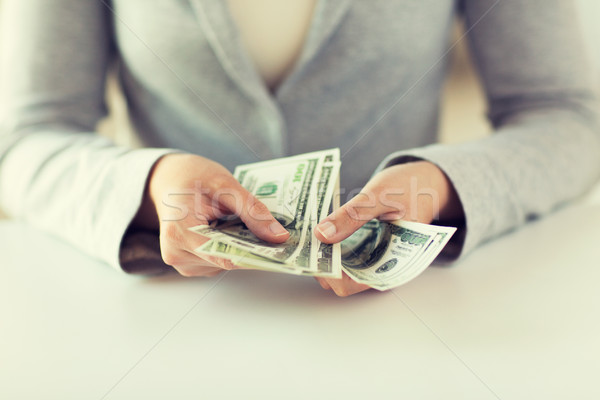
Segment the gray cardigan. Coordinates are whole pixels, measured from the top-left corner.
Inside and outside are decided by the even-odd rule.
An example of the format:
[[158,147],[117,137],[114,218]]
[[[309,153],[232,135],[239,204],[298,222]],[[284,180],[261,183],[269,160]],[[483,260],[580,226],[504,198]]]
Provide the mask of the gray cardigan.
[[[159,156],[177,149],[206,156],[232,168],[237,164],[334,147],[342,148],[342,190],[347,194],[362,186],[375,170],[391,163],[417,159],[429,160],[443,169],[456,187],[466,215],[466,224],[454,245],[464,254],[485,240],[502,233],[583,193],[600,175],[600,132],[590,70],[584,55],[572,0],[319,0],[298,64],[273,94],[266,89],[244,49],[223,0],[4,0],[2,83],[3,108],[0,129],[0,204],[6,211],[66,239],[84,251],[118,268],[123,236],[140,203],[148,171]],[[458,13],[464,14],[469,42],[488,97],[490,118],[496,134],[483,140],[453,145],[436,145],[439,99],[446,68],[452,21]],[[128,102],[131,119],[147,149],[123,148],[94,133],[97,122],[106,115],[104,91],[107,68],[114,61]]]

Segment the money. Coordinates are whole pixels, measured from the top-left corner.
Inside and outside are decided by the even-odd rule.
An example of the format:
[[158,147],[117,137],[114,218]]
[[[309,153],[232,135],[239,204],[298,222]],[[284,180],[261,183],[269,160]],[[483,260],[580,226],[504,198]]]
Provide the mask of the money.
[[357,282],[365,284],[379,290],[387,290],[401,285],[413,279],[430,265],[448,242],[457,228],[452,227],[428,225],[406,221],[384,222],[372,220],[356,232],[342,243],[342,263],[344,272]]
[[266,269],[265,264],[270,263],[269,270],[291,273],[340,278],[342,273],[339,258],[339,245],[323,245],[314,237],[313,227],[321,219],[318,213],[325,215],[329,212],[334,192],[337,190],[340,164],[339,149],[332,149],[302,155],[240,166],[234,172],[234,176],[245,188],[266,205],[273,215],[290,233],[289,239],[283,244],[273,244],[260,240],[239,220],[218,223],[214,225],[202,225],[191,228],[192,231],[211,239],[214,243],[208,242],[194,251],[200,255],[209,255],[224,258],[260,269]]
[[340,156],[338,148],[274,160],[238,166],[233,175],[245,188],[266,205],[270,212],[290,233],[289,239],[283,244],[273,244],[261,240],[252,233],[241,220],[219,221],[210,225],[200,225],[189,229],[210,239],[195,250],[196,254],[227,259],[239,267],[274,272],[332,278],[341,278],[342,271],[354,280],[380,290],[387,290],[412,280],[431,264],[450,239],[456,228],[423,224],[405,221],[383,222],[376,220],[370,221],[341,243],[329,244],[319,242],[314,233],[314,227],[332,211],[339,207],[339,184]]

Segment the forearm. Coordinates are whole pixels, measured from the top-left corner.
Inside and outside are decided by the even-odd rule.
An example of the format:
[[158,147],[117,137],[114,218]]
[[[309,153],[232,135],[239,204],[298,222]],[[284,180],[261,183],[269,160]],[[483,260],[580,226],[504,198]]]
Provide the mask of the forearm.
[[119,254],[121,241],[128,226],[139,208],[147,175],[154,162],[169,150],[151,149],[134,151],[115,146],[107,140],[91,133],[83,133],[47,131],[43,129],[20,140],[5,153],[0,164],[0,205],[9,215],[23,219],[36,226],[59,236],[91,255],[119,268]]
[[467,253],[480,243],[518,226],[531,218],[545,214],[557,206],[575,198],[590,188],[600,177],[600,130],[594,121],[594,114],[582,113],[568,109],[548,109],[522,111],[514,115],[499,126],[493,136],[478,141],[453,145],[436,145],[393,153],[381,164],[380,168],[393,164],[409,162],[419,159],[428,161],[438,166],[445,174],[455,189],[457,197],[465,216],[465,227],[457,236],[448,250],[454,255]]

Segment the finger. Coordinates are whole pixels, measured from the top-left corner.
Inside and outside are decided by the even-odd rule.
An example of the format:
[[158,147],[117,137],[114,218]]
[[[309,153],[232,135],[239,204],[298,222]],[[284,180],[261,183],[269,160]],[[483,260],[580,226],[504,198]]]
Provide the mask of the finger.
[[200,266],[189,266],[187,267],[175,266],[172,268],[176,269],[179,274],[186,277],[212,277],[217,275],[224,271],[223,269],[219,268]]
[[223,205],[212,201],[210,196],[204,193],[203,192],[200,196],[195,196],[194,201],[194,207],[193,207],[197,221],[196,224],[201,224],[203,220],[208,222],[216,219],[220,219],[226,217],[232,213],[232,212]]
[[367,285],[356,282],[350,278],[344,273],[341,279],[325,279],[328,284],[331,288],[339,297],[345,297],[367,290],[372,288]]
[[373,191],[369,191],[360,193],[319,223],[315,229],[315,234],[320,241],[327,243],[337,243],[347,238],[366,223],[371,220],[381,216],[386,220],[396,220],[400,219],[404,216],[405,210],[399,205],[395,208],[385,205],[381,203],[378,195]]
[[193,237],[189,238],[190,234],[179,224],[175,223],[166,223],[162,225],[160,239],[161,255],[164,263],[173,267],[184,276],[210,276],[214,275],[228,265],[221,266],[216,263],[206,260],[189,250],[190,248],[188,240],[197,241],[193,246],[204,242],[209,239],[198,236],[198,238]]
[[182,249],[168,249],[162,251],[163,262],[168,265],[175,267],[202,266],[213,267],[218,267],[218,265],[199,256]]
[[382,221],[396,221],[402,219],[405,215],[405,213],[397,211],[391,211],[393,212],[388,212],[378,216],[377,218]]
[[209,256],[203,255],[201,258],[217,266],[222,269],[226,270],[230,270],[238,268],[229,260],[224,258],[222,258],[213,256]]
[[284,243],[289,237],[289,233],[272,215],[266,206],[237,182],[234,178],[227,190],[223,190],[219,193],[215,192],[213,196],[228,209],[234,212],[238,215],[250,230],[258,237],[264,240],[275,243]]
[[179,264],[183,266],[188,265],[195,267],[204,267],[217,268],[225,270],[230,270],[234,269],[234,264],[230,260],[220,257],[204,255],[205,254],[198,254],[193,251],[183,250],[184,252],[182,256]]
[[188,231],[180,224],[172,222],[162,225],[160,238],[161,254],[164,262],[177,270],[182,276],[203,276],[207,277],[216,275],[224,270],[231,270],[236,268],[232,262],[223,258],[200,255],[193,251],[209,240],[206,238]]
[[326,290],[330,290],[331,288],[327,282],[324,278],[315,277],[315,278],[319,283],[322,288]]
[[175,269],[182,275],[188,277],[210,277],[218,274],[228,268],[222,268],[224,267],[214,260],[210,261],[187,252],[182,252],[182,254],[171,266]]
[[190,277],[209,277],[217,275],[224,270],[224,269],[213,263],[204,259],[187,254],[184,254],[178,258],[173,258],[170,265],[183,276]]

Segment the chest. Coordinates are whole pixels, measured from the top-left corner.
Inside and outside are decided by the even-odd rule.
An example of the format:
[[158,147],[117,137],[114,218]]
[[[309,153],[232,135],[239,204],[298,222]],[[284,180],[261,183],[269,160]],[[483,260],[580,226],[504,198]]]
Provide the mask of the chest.
[[[254,86],[278,84],[291,70],[301,73],[303,68],[323,60],[326,64],[323,68],[336,69],[335,62],[341,66],[356,65],[356,70],[376,68],[380,69],[399,68],[405,72],[420,72],[432,65],[448,45],[448,28],[455,13],[455,0],[290,0],[286,1],[266,0],[249,2],[245,0],[157,0],[150,2],[143,0],[113,0],[116,13],[115,34],[121,58],[133,74],[151,86],[159,86],[162,79],[170,83],[174,73],[191,84],[204,77],[222,74],[232,76],[237,82],[262,77]],[[154,72],[151,77],[147,77],[149,69]]]
[[291,69],[299,56],[313,17],[316,0],[258,0],[250,2],[246,0],[227,0],[228,8],[232,18],[240,34],[240,39],[265,83],[270,88],[274,88]]

